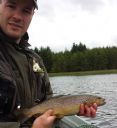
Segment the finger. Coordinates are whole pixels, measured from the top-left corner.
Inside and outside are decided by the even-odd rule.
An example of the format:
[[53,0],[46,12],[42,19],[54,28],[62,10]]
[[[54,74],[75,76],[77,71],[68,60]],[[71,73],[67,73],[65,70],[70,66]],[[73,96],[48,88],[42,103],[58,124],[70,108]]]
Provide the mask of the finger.
[[80,110],[78,114],[80,115],[84,115],[85,111],[84,103],[83,105],[82,103],[80,106]]
[[55,114],[54,116],[54,111],[52,109],[48,109],[50,110],[46,111],[46,113],[45,113],[48,118],[47,119],[48,124],[51,124],[52,125],[56,118]]
[[56,118],[56,116],[52,116],[48,117],[48,119],[49,122],[54,122],[54,121]]
[[51,109],[50,109],[46,111],[45,114],[47,116],[53,116],[54,115],[54,111]]
[[92,107],[90,107],[91,115],[91,117],[95,117],[96,115],[96,109],[95,109]]
[[96,111],[97,109],[97,104],[95,103],[94,102],[93,107]]
[[85,106],[85,116],[90,117],[91,116],[91,112],[90,107],[89,108],[86,104]]

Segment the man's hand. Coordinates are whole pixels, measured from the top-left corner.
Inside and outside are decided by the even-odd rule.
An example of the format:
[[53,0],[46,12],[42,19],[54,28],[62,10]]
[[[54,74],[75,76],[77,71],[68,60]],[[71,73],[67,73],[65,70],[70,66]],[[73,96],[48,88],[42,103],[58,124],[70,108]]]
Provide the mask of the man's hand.
[[53,115],[53,111],[51,110],[46,111],[43,115],[42,115],[36,118],[33,124],[32,128],[51,128],[56,118],[57,117]]
[[80,116],[93,117],[97,116],[96,115],[97,108],[97,104],[95,103],[90,107],[86,106],[88,105],[81,104],[80,106],[80,110],[78,114],[76,115]]

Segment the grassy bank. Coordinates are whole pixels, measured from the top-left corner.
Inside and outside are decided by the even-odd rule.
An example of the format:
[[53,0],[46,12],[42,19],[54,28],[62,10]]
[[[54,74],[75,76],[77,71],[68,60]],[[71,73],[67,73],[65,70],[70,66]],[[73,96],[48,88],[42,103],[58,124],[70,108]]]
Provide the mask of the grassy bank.
[[117,74],[117,69],[112,69],[114,70],[104,70],[90,71],[76,72],[68,72],[54,73],[49,73],[50,78],[51,77],[56,76],[77,76],[90,75],[104,74]]

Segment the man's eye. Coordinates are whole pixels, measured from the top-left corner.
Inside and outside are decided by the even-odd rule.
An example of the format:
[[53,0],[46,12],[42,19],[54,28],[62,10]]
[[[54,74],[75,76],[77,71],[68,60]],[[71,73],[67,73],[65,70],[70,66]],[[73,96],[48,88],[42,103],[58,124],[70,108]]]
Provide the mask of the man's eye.
[[15,8],[15,5],[9,4],[6,6],[10,8]]
[[28,9],[25,9],[24,12],[30,14],[31,14],[32,11]]

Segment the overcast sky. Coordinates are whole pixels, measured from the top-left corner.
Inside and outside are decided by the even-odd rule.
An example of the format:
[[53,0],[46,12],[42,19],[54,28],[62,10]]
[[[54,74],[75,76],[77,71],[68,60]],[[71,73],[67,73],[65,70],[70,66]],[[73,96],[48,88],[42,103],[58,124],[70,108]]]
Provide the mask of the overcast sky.
[[28,31],[30,37],[29,42],[32,46],[33,47],[45,47],[49,46],[50,47],[52,51],[63,51],[66,49],[71,49],[72,45],[74,42],[78,44],[81,42],[87,46],[87,48],[101,47],[112,46],[117,46],[117,0],[40,0],[38,1],[39,7],[38,11],[36,11]]

